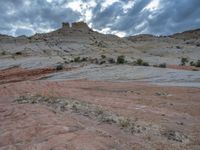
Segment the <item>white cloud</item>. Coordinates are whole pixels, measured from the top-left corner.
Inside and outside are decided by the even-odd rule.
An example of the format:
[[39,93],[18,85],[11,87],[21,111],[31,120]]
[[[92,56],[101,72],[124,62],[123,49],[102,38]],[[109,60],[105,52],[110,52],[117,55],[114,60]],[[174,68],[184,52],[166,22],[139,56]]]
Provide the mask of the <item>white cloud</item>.
[[102,12],[104,10],[111,5],[116,2],[119,2],[119,0],[104,0],[101,4],[102,8],[101,9]]
[[65,3],[67,4],[63,6],[66,8],[70,8],[74,11],[75,11],[79,12],[82,16],[82,18],[80,20],[87,22],[89,22],[91,20],[92,16],[92,8],[93,8],[98,4],[93,0],[91,0],[87,2],[88,3],[81,1],[83,0],[76,0],[76,1],[74,0],[74,1],[67,3]]
[[153,0],[143,9],[145,10],[146,9],[150,11],[152,11],[157,10],[160,6],[160,0]]
[[70,8],[74,11],[82,12],[82,6],[83,2],[80,0],[76,1],[73,1],[65,4],[64,7],[66,8]]
[[139,24],[135,27],[135,30],[141,30],[147,23],[147,21],[145,21]]
[[136,1],[129,1],[128,3],[123,5],[123,9],[124,13],[127,13],[129,9],[130,9],[134,6],[135,2]]
[[50,3],[54,0],[45,0]]
[[124,32],[118,31],[115,31],[111,32],[111,33],[120,37],[125,37],[127,34]]

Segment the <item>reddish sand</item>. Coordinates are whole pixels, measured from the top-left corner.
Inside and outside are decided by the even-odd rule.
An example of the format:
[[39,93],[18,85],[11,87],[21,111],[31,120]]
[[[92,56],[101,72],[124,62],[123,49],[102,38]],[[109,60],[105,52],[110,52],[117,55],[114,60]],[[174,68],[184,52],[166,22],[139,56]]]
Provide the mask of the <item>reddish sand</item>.
[[17,82],[21,81],[37,79],[39,77],[41,77],[48,74],[60,71],[67,71],[75,68],[65,68],[61,70],[56,70],[56,68],[43,68],[33,69],[29,69],[29,70],[17,67],[13,67],[15,68],[5,69],[0,71],[0,84],[2,84],[10,82]]
[[[29,77],[28,78],[21,76],[21,71],[18,70],[15,72],[5,70],[0,73],[6,83],[0,85],[0,150],[9,149],[13,150],[17,149],[32,150],[30,149],[43,150],[47,150],[51,149],[60,150],[68,149],[73,150],[85,150],[134,149],[200,149],[200,98],[200,89],[196,88],[170,87],[162,87],[151,85],[147,83],[136,82],[120,83],[97,81],[76,80],[74,81],[54,81],[34,80],[38,72],[27,73]],[[17,97],[24,95],[37,95],[37,94],[49,97],[63,97],[80,101],[86,101],[110,111],[133,120],[137,120],[151,129],[157,132],[140,133],[134,134],[126,133],[114,124],[98,123],[97,121],[80,115],[67,112],[60,112],[46,106],[27,104],[20,105],[13,102]],[[168,139],[156,134],[165,131],[175,131],[187,135],[187,141],[179,142]],[[28,81],[8,83],[19,77]],[[44,74],[51,71],[47,69]],[[40,78],[43,75],[39,74]]]
[[192,66],[188,66],[174,65],[167,65],[167,68],[175,69],[180,70],[192,70],[190,71],[194,70],[198,70],[196,71],[200,70],[200,68],[198,67]]

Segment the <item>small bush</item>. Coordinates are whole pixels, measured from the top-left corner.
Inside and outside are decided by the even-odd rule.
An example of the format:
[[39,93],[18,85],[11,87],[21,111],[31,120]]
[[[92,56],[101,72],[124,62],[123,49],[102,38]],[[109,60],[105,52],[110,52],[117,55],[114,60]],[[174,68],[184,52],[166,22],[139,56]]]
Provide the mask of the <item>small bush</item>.
[[115,61],[113,58],[109,58],[108,61],[111,65],[112,64],[116,62]]
[[142,65],[143,64],[143,60],[141,59],[137,59],[136,63],[138,64],[136,65]]
[[105,55],[101,55],[101,58],[104,59],[107,57]]
[[191,60],[190,65],[191,66],[195,66],[196,65],[193,60],[192,62]]
[[119,120],[119,124],[121,128],[128,128],[129,127],[131,122],[130,119],[126,118],[128,119],[121,119]]
[[200,47],[200,43],[199,43],[195,45],[198,47]]
[[74,62],[80,62],[80,57],[75,57],[74,60]]
[[162,68],[166,68],[166,63],[163,63],[158,65],[160,66],[158,67]]
[[124,64],[125,62],[125,56],[123,55],[119,56],[118,55],[117,62],[119,64]]
[[101,60],[99,64],[101,65],[106,63],[106,61],[104,59],[102,62]]
[[22,52],[17,52],[14,54],[18,55],[22,55]]
[[198,60],[195,65],[196,67],[200,67],[200,60]]
[[56,66],[56,70],[59,71],[59,70],[63,70],[64,68],[62,64],[60,64]]
[[1,55],[2,53],[2,55],[6,55],[6,51],[2,51]]
[[192,69],[192,71],[200,71],[197,69]]
[[143,62],[142,65],[145,66],[149,66],[149,63],[147,62]]
[[80,60],[83,62],[87,61],[88,59],[88,57],[84,57]]
[[184,66],[185,66],[188,61],[188,59],[186,58],[181,58],[181,65]]

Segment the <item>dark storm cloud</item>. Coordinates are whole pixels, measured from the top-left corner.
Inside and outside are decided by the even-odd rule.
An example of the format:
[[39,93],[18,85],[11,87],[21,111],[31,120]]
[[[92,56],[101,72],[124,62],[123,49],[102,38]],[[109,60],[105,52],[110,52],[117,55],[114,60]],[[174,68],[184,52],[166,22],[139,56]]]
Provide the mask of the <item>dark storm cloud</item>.
[[24,34],[29,35],[35,31],[39,32],[41,28],[42,31],[48,29],[54,29],[59,27],[63,21],[68,21],[72,22],[77,20],[80,18],[80,14],[77,12],[72,11],[70,8],[66,8],[62,7],[62,2],[54,2],[50,3],[45,0],[8,0],[4,1],[0,1],[0,32],[6,34],[4,33],[15,35],[20,35],[24,33],[21,31],[25,31]]
[[164,8],[158,11],[157,11],[155,15],[156,15],[154,19],[150,20],[149,18],[148,23],[148,29],[150,33],[165,34],[171,34],[175,32],[182,32],[182,31],[191,29],[200,28],[200,1],[198,0],[184,0],[178,1],[180,0],[175,0],[168,2],[165,0],[161,0],[161,5]]
[[[0,33],[5,34],[10,34],[15,36],[24,34],[31,35],[37,32],[42,32],[49,31],[46,29],[55,29],[59,27],[63,21],[72,22],[80,20],[84,20],[92,26],[92,28],[102,31],[107,30],[106,33],[123,33],[127,35],[130,35],[142,33],[147,33],[159,35],[173,34],[173,33],[191,29],[200,28],[200,0],[96,0],[47,0],[0,0]],[[77,10],[73,4],[71,8],[65,6],[71,2],[81,3]],[[148,6],[154,2],[159,1],[159,5],[154,9]],[[91,11],[92,16],[88,16],[87,10]],[[96,5],[90,5],[92,1]],[[82,6],[84,3],[87,7]]]
[[[119,7],[114,7],[116,3],[106,9],[102,13],[100,8],[98,8],[99,11],[94,12],[95,16],[92,20],[94,28],[105,28],[109,26],[113,30],[120,31],[124,32],[129,35],[141,33],[147,33],[160,35],[160,34],[164,35],[191,29],[200,28],[200,0],[160,0],[160,4],[158,8],[154,10],[144,9],[152,1],[146,0],[135,0],[134,6],[125,13],[121,10],[124,5],[116,5]],[[120,19],[115,19],[118,15]],[[107,18],[102,20],[101,18]],[[112,24],[112,26],[109,25]],[[119,1],[122,2],[124,1]]]

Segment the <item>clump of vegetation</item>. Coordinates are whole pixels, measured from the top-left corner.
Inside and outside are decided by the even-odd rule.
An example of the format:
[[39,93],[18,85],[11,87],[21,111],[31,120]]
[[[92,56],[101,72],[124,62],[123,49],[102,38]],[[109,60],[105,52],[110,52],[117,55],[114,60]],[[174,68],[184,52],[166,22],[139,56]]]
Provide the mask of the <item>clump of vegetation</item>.
[[141,59],[137,59],[136,64],[140,66],[149,66],[149,63],[144,61]]
[[141,65],[145,66],[149,66],[149,63],[147,62],[143,62],[143,64]]
[[101,60],[99,64],[101,65],[106,63],[106,61],[104,59],[102,62]]
[[18,55],[22,55],[22,52],[17,52],[14,54]]
[[101,55],[101,58],[104,59],[107,57],[105,55]]
[[115,62],[116,61],[112,58],[109,58],[108,61],[110,64],[114,64]]
[[125,56],[123,55],[121,55],[117,57],[117,63],[120,64],[124,64],[125,62]]
[[83,62],[87,61],[88,59],[88,57],[84,57],[80,60]]
[[131,122],[131,120],[127,118],[128,119],[119,119],[119,123],[120,127],[125,128],[129,127]]
[[188,63],[188,59],[184,57],[182,58],[181,59],[181,65],[183,66],[187,65],[185,64]]
[[200,67],[200,60],[197,60],[197,62],[192,61],[190,62],[190,66]]
[[65,67],[61,64],[60,64],[56,66],[56,69],[57,71],[65,69],[63,68]]
[[199,71],[199,70],[194,68],[194,69],[191,70],[193,71]]
[[166,63],[163,63],[158,65],[160,66],[158,67],[162,68],[166,68]]
[[80,57],[79,56],[74,58],[74,62],[80,62]]
[[191,61],[190,64],[190,66],[195,66],[196,65],[194,61]]
[[138,64],[136,65],[142,65],[143,64],[143,60],[141,59],[137,59],[136,63]]
[[200,60],[198,60],[195,65],[196,67],[200,67]]
[[2,55],[6,55],[6,51],[2,51],[1,53]]
[[195,45],[198,47],[200,47],[200,43],[199,43]]
[[92,60],[91,58],[91,63],[98,64],[99,64],[99,60],[97,58],[93,58]]

